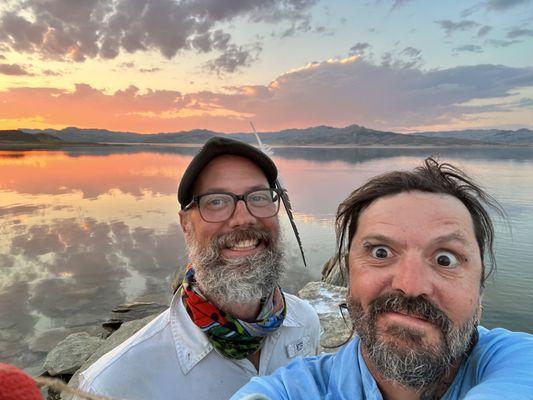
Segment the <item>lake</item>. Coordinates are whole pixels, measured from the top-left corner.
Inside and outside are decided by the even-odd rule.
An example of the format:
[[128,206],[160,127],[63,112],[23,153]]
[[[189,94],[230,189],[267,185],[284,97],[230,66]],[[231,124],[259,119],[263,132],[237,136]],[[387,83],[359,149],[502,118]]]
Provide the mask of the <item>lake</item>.
[[[0,151],[0,362],[10,362],[33,373],[39,373],[46,351],[68,333],[96,326],[105,320],[116,305],[137,300],[168,303],[170,282],[175,272],[187,259],[185,246],[178,222],[177,184],[184,169],[198,147],[163,146],[125,146],[81,147],[52,151]],[[508,221],[496,220],[498,270],[487,283],[484,299],[483,325],[490,327],[500,326],[533,334],[533,148],[474,148],[470,149],[418,148],[276,148],[274,157],[284,183],[290,194],[309,265],[304,267],[286,215],[280,214],[286,247],[288,269],[282,287],[294,293],[310,280],[319,280],[322,266],[332,256],[334,249],[334,217],[337,206],[351,191],[371,177],[392,169],[412,169],[428,155],[436,155],[463,168],[481,183],[506,209]]]

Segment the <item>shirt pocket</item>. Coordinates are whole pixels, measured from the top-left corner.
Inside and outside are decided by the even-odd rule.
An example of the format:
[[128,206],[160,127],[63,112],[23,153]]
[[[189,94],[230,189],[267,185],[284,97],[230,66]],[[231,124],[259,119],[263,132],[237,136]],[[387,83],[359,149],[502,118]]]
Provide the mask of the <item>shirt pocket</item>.
[[315,351],[312,345],[310,336],[303,336],[295,341],[288,344],[286,346],[287,355],[289,358],[293,358],[297,356],[305,357],[314,355]]

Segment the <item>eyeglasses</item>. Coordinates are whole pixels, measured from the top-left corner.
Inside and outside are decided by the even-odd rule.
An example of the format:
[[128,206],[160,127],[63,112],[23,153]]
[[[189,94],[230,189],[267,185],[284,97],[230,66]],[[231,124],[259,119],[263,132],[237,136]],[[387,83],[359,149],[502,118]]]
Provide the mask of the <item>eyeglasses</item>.
[[341,315],[343,319],[345,326],[351,329],[352,328],[353,328],[351,321],[351,318],[349,314],[348,307],[347,303],[343,302],[338,305],[340,310]]
[[241,195],[237,195],[230,192],[204,193],[193,197],[192,201],[183,210],[188,210],[195,204],[197,204],[200,215],[204,221],[212,223],[224,222],[232,217],[235,211],[236,205],[239,200],[244,201],[247,209],[250,214],[257,218],[267,218],[275,216],[279,212],[280,202],[280,198],[283,194],[284,190],[273,188],[259,189],[249,191]]

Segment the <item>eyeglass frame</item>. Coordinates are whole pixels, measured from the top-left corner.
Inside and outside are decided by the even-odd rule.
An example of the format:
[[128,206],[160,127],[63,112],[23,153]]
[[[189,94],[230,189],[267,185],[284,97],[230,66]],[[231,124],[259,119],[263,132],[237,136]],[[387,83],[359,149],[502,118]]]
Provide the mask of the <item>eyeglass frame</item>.
[[[256,218],[271,218],[275,216],[279,213],[281,200],[282,196],[286,196],[287,189],[268,187],[270,188],[258,188],[250,190],[240,195],[230,192],[219,191],[202,193],[198,195],[193,196],[191,201],[182,211],[187,211],[191,209],[195,204],[198,206],[198,211],[202,220],[208,223],[219,223],[224,222],[232,218],[236,210],[238,201],[243,201],[247,210],[250,214]],[[209,221],[205,219],[200,209],[199,204],[201,198],[208,195],[212,195],[215,194],[221,194],[228,195],[232,197],[234,201],[234,206],[233,210],[230,215],[226,219],[219,221]],[[259,217],[254,214],[250,209],[246,200],[246,198],[249,194],[264,190],[268,190],[273,192],[278,195],[276,212],[272,215],[268,217]]]

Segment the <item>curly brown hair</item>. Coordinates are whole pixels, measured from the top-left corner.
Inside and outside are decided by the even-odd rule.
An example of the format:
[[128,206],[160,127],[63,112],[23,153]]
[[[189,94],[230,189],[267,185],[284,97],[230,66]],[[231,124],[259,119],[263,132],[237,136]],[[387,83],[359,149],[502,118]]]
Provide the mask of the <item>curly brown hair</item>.
[[[477,242],[480,250],[482,265],[481,289],[487,278],[497,266],[494,251],[494,225],[488,212],[484,205],[495,210],[502,218],[506,215],[499,203],[479,186],[465,173],[449,163],[440,163],[432,157],[427,157],[424,161],[423,165],[411,171],[394,171],[375,177],[360,187],[354,190],[338,207],[336,218],[336,235],[337,239],[335,261],[340,263],[342,272],[347,274],[346,255],[349,251],[350,245],[357,229],[358,219],[362,211],[378,198],[398,194],[403,192],[416,191],[450,195],[461,201],[468,210],[472,218]],[[485,261],[488,260],[488,269]]]

